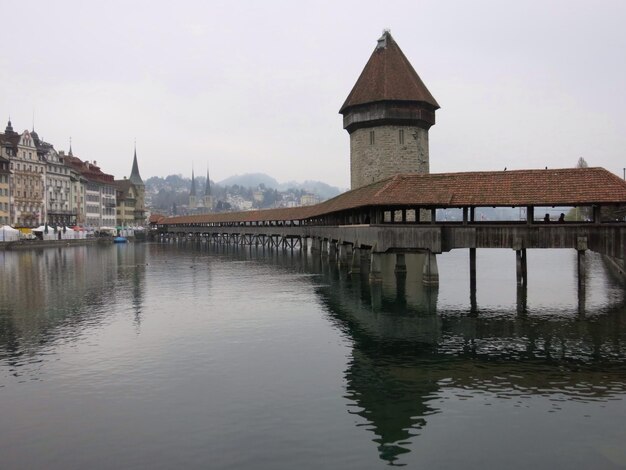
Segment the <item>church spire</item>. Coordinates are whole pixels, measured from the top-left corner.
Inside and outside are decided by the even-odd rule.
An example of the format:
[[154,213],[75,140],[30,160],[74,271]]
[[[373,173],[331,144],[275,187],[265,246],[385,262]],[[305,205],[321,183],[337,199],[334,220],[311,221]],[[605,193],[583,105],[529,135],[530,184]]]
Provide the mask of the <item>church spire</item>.
[[196,188],[195,183],[195,176],[193,166],[192,164],[192,169],[191,186],[189,198],[189,208],[193,210],[195,210],[197,206]]
[[205,188],[205,196],[210,196],[211,194],[210,180],[209,175],[209,170],[207,165],[206,185]]
[[192,172],[191,183],[190,196],[196,197],[196,193],[195,178],[193,166],[192,164]]
[[14,133],[13,127],[12,126],[11,119],[10,116],[7,125],[5,129],[5,134],[10,134]]
[[134,156],[131,174],[129,179],[133,184],[138,185],[143,185],[144,183],[139,173],[138,166],[136,149],[136,145],[135,143]]

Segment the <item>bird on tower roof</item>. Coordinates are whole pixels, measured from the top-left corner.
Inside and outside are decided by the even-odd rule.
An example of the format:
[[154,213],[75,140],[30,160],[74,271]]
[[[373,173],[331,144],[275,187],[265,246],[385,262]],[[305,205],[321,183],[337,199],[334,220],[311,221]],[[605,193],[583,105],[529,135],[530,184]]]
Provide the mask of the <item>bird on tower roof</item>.
[[386,29],[378,40],[377,45],[370,58],[339,112],[344,115],[350,107],[382,101],[409,101],[425,103],[434,110],[439,109],[439,105],[420,78],[413,67],[391,35]]

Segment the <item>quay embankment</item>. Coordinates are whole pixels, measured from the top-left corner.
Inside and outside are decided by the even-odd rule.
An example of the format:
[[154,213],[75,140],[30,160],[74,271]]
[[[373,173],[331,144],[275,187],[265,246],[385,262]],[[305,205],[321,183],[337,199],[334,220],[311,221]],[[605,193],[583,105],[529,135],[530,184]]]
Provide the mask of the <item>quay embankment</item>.
[[0,242],[0,251],[20,250],[52,248],[74,246],[81,246],[95,244],[99,242],[104,243],[111,244],[113,240],[102,238],[87,238],[83,239],[55,240],[21,240],[5,242]]

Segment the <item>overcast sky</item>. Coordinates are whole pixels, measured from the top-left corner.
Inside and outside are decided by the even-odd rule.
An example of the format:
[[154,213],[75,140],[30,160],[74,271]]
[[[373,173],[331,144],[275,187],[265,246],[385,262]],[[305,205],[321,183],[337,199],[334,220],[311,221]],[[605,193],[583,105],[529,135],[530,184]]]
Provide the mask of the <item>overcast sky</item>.
[[142,178],[180,174],[190,176],[192,163],[197,175],[204,175],[209,164],[212,179],[218,181],[234,174],[266,172],[280,181],[314,179],[349,188],[349,138],[338,111],[371,54],[383,29],[387,27],[441,107],[430,133],[430,172],[574,166],[581,156],[592,166],[602,166],[621,176],[626,163],[626,2],[622,0],[571,1],[435,0],[393,1],[175,1],[28,1],[0,0],[0,113],[2,130],[10,114],[15,130],[31,129],[34,111],[36,132],[59,150],[68,150],[71,135],[74,153],[84,160],[95,161],[118,179],[130,173],[135,138]]

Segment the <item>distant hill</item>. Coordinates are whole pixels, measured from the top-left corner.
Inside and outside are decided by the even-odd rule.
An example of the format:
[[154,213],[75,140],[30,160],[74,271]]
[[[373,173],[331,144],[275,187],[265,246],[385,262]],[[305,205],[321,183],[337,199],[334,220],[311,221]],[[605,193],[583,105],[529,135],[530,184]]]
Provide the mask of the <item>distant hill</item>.
[[248,188],[256,188],[262,184],[267,188],[275,189],[279,189],[279,183],[275,179],[268,175],[261,173],[250,173],[248,174],[231,176],[217,183],[221,186],[230,186],[237,185]]
[[232,176],[224,180],[217,183],[221,186],[227,186],[237,185],[249,188],[256,188],[262,184],[267,188],[274,189],[281,191],[285,191],[289,189],[299,189],[316,194],[323,199],[328,199],[336,196],[343,191],[338,188],[319,181],[314,181],[308,180],[302,183],[293,181],[285,183],[280,183],[272,177],[263,173],[249,173],[251,174],[238,175]]

